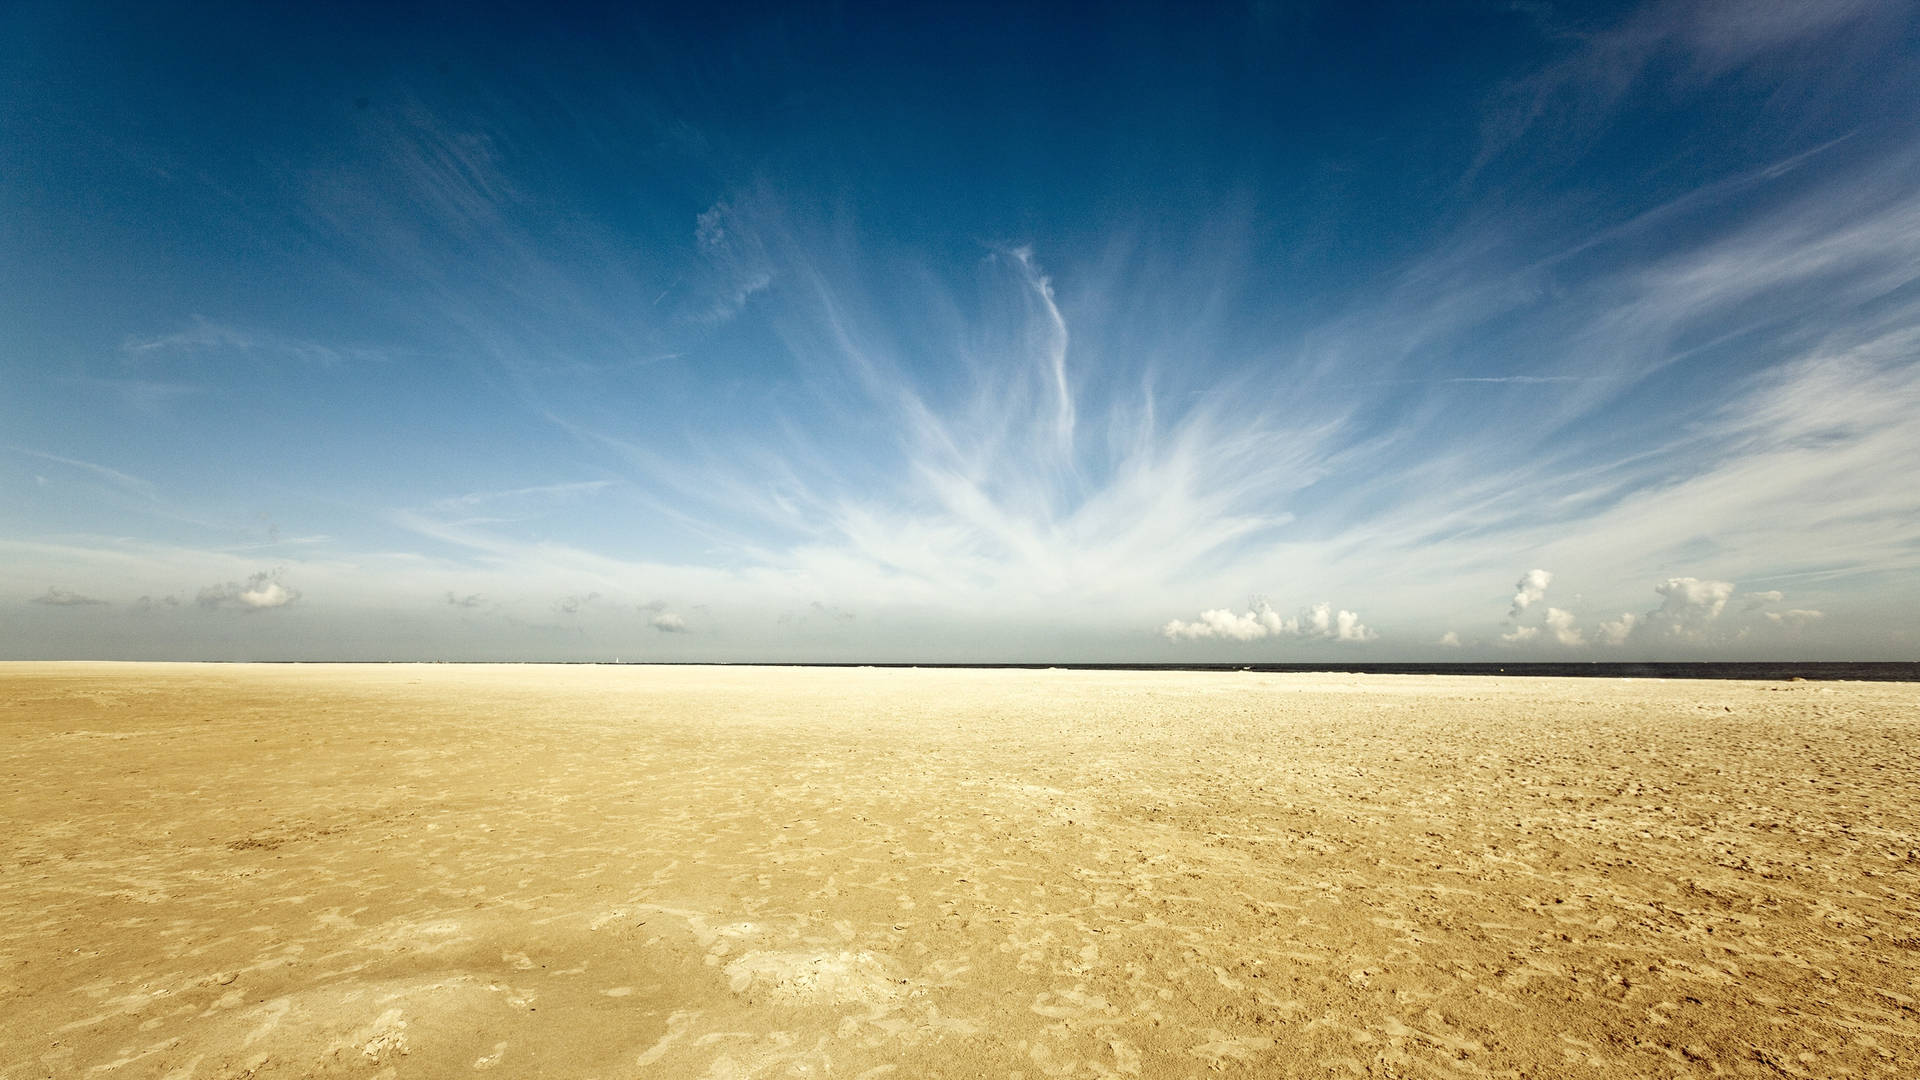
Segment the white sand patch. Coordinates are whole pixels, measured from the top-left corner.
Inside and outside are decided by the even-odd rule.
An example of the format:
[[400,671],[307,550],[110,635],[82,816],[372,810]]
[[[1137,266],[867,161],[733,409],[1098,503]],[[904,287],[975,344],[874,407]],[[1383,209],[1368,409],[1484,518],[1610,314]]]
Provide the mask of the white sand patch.
[[386,1011],[367,1028],[356,1034],[353,1041],[358,1044],[362,1055],[372,1063],[377,1064],[394,1055],[405,1055],[409,1048],[406,1034],[407,1024],[401,1009],[395,1008]]
[[474,1061],[472,1068],[479,1071],[487,1070],[497,1066],[503,1057],[509,1044],[503,1041],[495,1043],[491,1053],[481,1056]]
[[836,953],[752,951],[725,965],[732,992],[760,1001],[790,1005],[836,1004],[849,1005],[877,1005],[894,1002],[905,993],[905,980],[896,975],[891,960],[873,953],[845,951]]
[[635,1065],[642,1067],[650,1065],[657,1061],[669,1050],[673,1043],[684,1035],[693,1025],[699,1014],[691,1011],[676,1011],[668,1017],[665,1034],[648,1049],[639,1055]]

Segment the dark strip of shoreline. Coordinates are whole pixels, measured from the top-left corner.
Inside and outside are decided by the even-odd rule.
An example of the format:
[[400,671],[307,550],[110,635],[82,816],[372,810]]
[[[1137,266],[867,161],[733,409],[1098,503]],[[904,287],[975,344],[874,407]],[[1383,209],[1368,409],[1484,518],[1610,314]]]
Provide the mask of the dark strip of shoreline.
[[[1098,671],[1308,673],[1372,675],[1438,675],[1780,681],[1920,682],[1920,661],[1588,662],[1425,662],[1176,663],[864,661],[797,661],[777,659],[728,661],[674,660],[574,660],[294,659],[252,658],[233,660],[140,659],[118,661],[136,663],[448,664],[489,664],[646,666],[783,667],[836,669],[1077,670]],[[30,660],[25,663],[60,661]]]
[[1053,663],[844,663],[840,662],[785,664],[780,666],[838,668],[854,667],[899,668],[1143,671],[1246,671],[1264,673],[1332,673],[1427,675],[1490,675],[1554,677],[1753,680],[1758,681],[1841,681],[1920,682],[1920,662],[1854,662],[1836,661],[1758,662],[1706,662],[1368,663]]

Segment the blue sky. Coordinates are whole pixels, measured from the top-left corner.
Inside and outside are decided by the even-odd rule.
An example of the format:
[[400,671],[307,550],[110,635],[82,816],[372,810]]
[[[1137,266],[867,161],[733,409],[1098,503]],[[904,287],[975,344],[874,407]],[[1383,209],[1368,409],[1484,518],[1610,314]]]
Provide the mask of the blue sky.
[[1114,6],[1096,17],[1013,6],[876,13],[843,5],[610,13],[463,6],[411,17],[367,9],[15,4],[0,21],[0,655],[15,657],[985,660],[1896,658],[1920,648],[1920,18],[1905,0],[1724,3]]

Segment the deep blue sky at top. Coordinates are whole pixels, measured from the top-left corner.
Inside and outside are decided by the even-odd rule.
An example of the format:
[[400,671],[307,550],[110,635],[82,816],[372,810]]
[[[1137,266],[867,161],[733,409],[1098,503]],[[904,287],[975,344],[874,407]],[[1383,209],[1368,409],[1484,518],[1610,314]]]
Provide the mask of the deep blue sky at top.
[[[1595,549],[1644,548],[1585,573],[1586,630],[1680,576],[1762,593],[1799,574],[1841,593],[1909,585],[1913,542],[1882,528],[1903,506],[1827,508],[1880,523],[1859,554],[1820,562],[1814,537],[1767,538],[1817,478],[1660,531],[1650,499],[1757,458],[1883,436],[1904,453],[1909,431],[1820,427],[1760,448],[1742,418],[1825,371],[1817,355],[1867,347],[1880,399],[1910,390],[1912,276],[1899,277],[1920,84],[1911,11],[1870,2],[1794,12],[1762,4],[1460,3],[1078,8],[820,5],[702,8],[16,5],[6,17],[0,92],[0,406],[22,588],[97,591],[85,552],[144,542],[148,570],[115,579],[121,591],[192,596],[199,575],[305,577],[302,603],[255,618],[361,611],[395,579],[370,556],[429,559],[427,579],[551,613],[554,589],[655,607],[826,605],[939,630],[930,648],[968,649],[1014,625],[1095,651],[1160,649],[1159,622],[1263,594],[1283,608],[1329,599],[1409,626],[1401,651],[1480,618],[1487,649],[1537,612],[1501,614],[1508,581],[1602,519],[1623,531]],[[738,626],[712,623],[709,652],[772,648]],[[1180,540],[1121,526],[1188,514]],[[1062,569],[1102,547],[1098,583]],[[45,600],[20,625],[77,614]],[[1872,614],[1864,648],[1899,628]],[[1222,538],[1141,563],[1209,531]],[[1526,522],[1497,494],[1534,502]],[[580,629],[595,646],[625,631]]]

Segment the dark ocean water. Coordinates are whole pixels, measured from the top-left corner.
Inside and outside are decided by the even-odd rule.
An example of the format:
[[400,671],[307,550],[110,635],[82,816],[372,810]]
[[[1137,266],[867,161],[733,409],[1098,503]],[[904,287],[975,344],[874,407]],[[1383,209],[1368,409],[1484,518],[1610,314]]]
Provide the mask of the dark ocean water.
[[1245,671],[1283,673],[1325,673],[1511,676],[1789,681],[1794,679],[1905,682],[1920,682],[1920,662],[1883,661],[1877,662],[1808,661],[1802,662],[1438,663],[1142,664],[1063,663],[1059,664],[962,664],[956,663],[802,664],[809,667],[977,668],[1173,671]]

